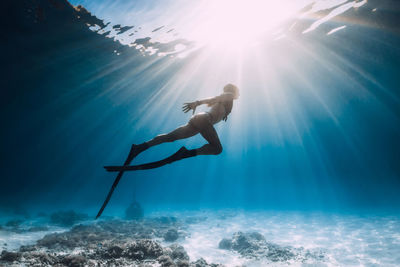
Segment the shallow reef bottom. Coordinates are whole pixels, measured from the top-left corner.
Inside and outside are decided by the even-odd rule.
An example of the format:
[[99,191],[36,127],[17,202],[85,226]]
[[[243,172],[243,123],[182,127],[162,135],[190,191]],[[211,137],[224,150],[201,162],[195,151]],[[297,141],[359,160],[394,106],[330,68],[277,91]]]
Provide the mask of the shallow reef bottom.
[[[0,227],[0,239],[2,251],[0,257],[0,265],[13,266],[134,266],[276,266],[400,266],[400,257],[397,253],[400,249],[400,217],[396,215],[364,215],[312,212],[291,212],[218,210],[208,211],[154,212],[136,220],[124,220],[114,217],[108,217],[96,221],[72,212],[60,213],[32,218],[22,221],[11,219]],[[74,221],[66,220],[70,225],[62,225],[62,215],[73,216]]]

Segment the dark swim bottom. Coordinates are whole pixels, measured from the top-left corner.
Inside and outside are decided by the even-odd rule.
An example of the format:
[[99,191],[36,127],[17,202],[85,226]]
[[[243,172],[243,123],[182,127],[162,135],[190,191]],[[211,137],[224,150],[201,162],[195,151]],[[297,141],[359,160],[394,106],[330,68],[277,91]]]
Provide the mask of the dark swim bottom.
[[200,132],[201,132],[210,128],[213,128],[213,126],[211,122],[211,115],[208,113],[200,113],[195,115],[189,120],[189,124],[195,128]]

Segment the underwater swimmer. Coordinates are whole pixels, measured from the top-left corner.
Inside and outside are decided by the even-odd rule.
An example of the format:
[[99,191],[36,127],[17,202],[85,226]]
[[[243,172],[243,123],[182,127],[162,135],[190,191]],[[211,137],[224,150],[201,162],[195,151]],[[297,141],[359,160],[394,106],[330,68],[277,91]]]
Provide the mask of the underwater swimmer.
[[139,154],[151,147],[168,142],[173,142],[177,140],[184,139],[194,136],[200,133],[208,143],[197,149],[188,150],[184,147],[183,147],[169,159],[172,161],[178,160],[199,155],[219,155],[222,151],[222,147],[217,133],[213,125],[223,120],[226,121],[232,109],[233,104],[233,100],[238,99],[239,95],[239,91],[238,87],[232,84],[228,84],[224,86],[222,94],[218,96],[193,102],[184,103],[182,110],[186,113],[191,110],[195,113],[197,106],[204,104],[208,105],[211,109],[209,111],[196,114],[191,118],[187,124],[180,127],[167,134],[161,134],[148,141],[138,145],[133,144],[127,160],[128,164]]
[[[207,112],[194,114],[187,124],[180,127],[167,134],[161,134],[146,142],[138,145],[133,144],[129,154],[123,166],[104,166],[107,171],[119,172],[105,200],[96,217],[96,219],[100,217],[111,197],[124,172],[132,170],[141,170],[157,168],[162,166],[184,158],[193,157],[199,155],[219,155],[222,151],[222,147],[217,133],[213,125],[223,120],[226,121],[232,109],[233,101],[239,97],[239,90],[234,84],[227,84],[223,89],[223,93],[215,97],[188,103],[184,103],[182,110],[186,113],[191,110],[195,113],[197,106],[207,104],[211,109]],[[170,142],[191,137],[200,133],[208,143],[197,149],[187,150],[184,146],[171,156],[162,160],[146,164],[131,166],[129,165],[136,156],[149,148],[163,143]]]

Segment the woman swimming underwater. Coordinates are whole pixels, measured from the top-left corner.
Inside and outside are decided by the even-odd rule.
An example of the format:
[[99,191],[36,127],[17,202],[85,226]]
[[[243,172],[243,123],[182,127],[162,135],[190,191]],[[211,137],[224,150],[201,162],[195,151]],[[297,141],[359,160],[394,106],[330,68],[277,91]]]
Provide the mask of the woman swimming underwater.
[[[209,112],[200,113],[193,115],[187,124],[180,127],[167,134],[161,134],[148,141],[138,145],[133,144],[129,154],[123,166],[105,166],[105,170],[113,172],[119,172],[103,204],[96,217],[96,219],[100,217],[110,199],[113,192],[125,171],[150,169],[157,168],[162,166],[184,158],[193,157],[199,155],[219,155],[222,151],[222,147],[217,133],[213,125],[223,120],[226,121],[233,107],[233,100],[238,99],[239,95],[238,87],[232,84],[228,84],[224,86],[222,94],[218,96],[193,102],[184,103],[182,110],[186,113],[192,109],[194,113],[198,105],[207,104],[210,108]],[[170,142],[191,137],[200,133],[208,143],[197,149],[188,150],[184,146],[171,156],[165,159],[155,162],[132,166],[129,165],[136,156],[149,148],[163,143]]]
[[209,111],[196,114],[191,118],[187,124],[180,127],[167,134],[161,134],[148,141],[138,145],[133,144],[126,163],[129,164],[137,155],[151,147],[168,142],[173,142],[177,140],[189,138],[200,133],[208,143],[197,149],[188,150],[183,146],[179,151],[171,160],[174,161],[189,157],[200,155],[219,155],[222,151],[222,147],[217,133],[213,125],[223,120],[226,121],[233,107],[233,100],[238,99],[239,95],[238,87],[232,84],[228,84],[224,86],[222,94],[218,96],[184,104],[182,109],[185,113],[193,109],[193,115],[198,105],[206,104],[210,107]]

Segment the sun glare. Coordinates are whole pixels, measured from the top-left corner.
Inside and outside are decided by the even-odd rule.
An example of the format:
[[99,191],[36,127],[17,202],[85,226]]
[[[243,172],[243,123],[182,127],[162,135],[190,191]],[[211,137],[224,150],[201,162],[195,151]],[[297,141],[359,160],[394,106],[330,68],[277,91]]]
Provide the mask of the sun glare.
[[242,48],[255,43],[266,34],[274,30],[285,20],[296,14],[296,7],[293,2],[285,1],[251,0],[220,0],[218,1],[207,1],[199,7],[197,16],[193,22],[191,38],[200,44],[213,47],[230,48]]

